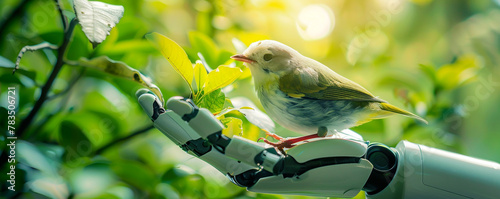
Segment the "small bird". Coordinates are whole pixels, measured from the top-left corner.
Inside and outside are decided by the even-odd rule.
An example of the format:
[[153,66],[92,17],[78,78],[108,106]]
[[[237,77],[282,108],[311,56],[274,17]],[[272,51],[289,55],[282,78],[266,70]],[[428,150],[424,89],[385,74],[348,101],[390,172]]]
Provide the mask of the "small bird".
[[309,135],[301,137],[286,139],[271,133],[267,132],[268,135],[279,140],[276,144],[264,139],[266,143],[272,145],[284,153],[283,148],[292,148],[295,143],[314,138],[325,137],[329,133],[337,133],[345,129],[360,125],[367,122],[396,114],[400,114],[427,123],[423,118],[392,105],[385,101],[374,96],[367,90],[358,84],[338,74],[320,62],[304,56],[292,48],[274,40],[262,40],[251,44],[243,53],[232,56],[233,60],[242,61],[250,69],[254,79],[255,89],[264,108],[270,117],[280,125],[292,131]]

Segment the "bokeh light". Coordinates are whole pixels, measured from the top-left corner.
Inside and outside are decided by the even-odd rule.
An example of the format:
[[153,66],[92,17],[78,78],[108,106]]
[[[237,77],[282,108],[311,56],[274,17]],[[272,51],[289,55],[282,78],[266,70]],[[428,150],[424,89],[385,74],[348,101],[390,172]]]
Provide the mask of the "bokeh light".
[[302,38],[306,40],[316,40],[321,39],[328,36],[333,30],[335,26],[335,17],[332,11],[328,6],[321,4],[312,4],[314,5],[309,5],[303,8],[298,15],[296,24],[297,30]]

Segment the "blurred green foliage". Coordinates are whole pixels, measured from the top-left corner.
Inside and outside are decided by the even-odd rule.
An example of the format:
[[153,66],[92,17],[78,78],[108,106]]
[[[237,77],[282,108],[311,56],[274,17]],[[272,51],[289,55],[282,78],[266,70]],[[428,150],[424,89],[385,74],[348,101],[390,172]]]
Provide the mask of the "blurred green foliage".
[[[229,56],[243,49],[245,45],[261,39],[274,39],[291,46],[303,54],[326,64],[340,74],[359,83],[376,95],[398,106],[416,113],[429,121],[427,127],[405,117],[395,117],[371,122],[353,129],[370,141],[381,142],[392,146],[404,139],[417,143],[500,162],[499,128],[500,74],[500,23],[500,1],[474,0],[448,1],[422,0],[398,1],[326,1],[244,0],[238,1],[220,0],[142,0],[132,1],[102,0],[107,3],[125,6],[125,15],[104,42],[94,49],[78,26],[64,58],[75,61],[105,56],[124,63],[151,77],[166,99],[173,96],[191,96],[192,90],[154,46],[144,38],[147,33],[158,32],[181,44],[192,64],[198,60],[209,69],[232,64],[244,71],[234,83],[223,89],[219,89],[206,96],[218,99],[222,95],[231,99],[242,96],[249,99],[262,109],[254,92],[250,74],[247,68],[230,60]],[[136,133],[152,124],[137,103],[134,92],[142,86],[134,82],[112,76],[97,70],[65,65],[52,86],[48,99],[27,131],[17,142],[16,192],[8,191],[2,176],[2,196],[32,198],[312,198],[300,196],[285,196],[253,193],[232,184],[221,174],[205,163],[188,155],[155,129],[140,133]],[[16,125],[28,115],[54,65],[57,54],[53,49],[26,53],[21,62],[21,69],[13,76],[11,68],[21,47],[47,41],[60,46],[63,38],[63,29],[54,1],[34,0],[20,1],[6,0],[0,3],[0,118],[7,115],[7,87],[16,86],[18,94]],[[243,136],[255,140],[264,134],[238,111],[231,111],[221,118],[229,129],[243,129]],[[71,1],[62,0],[62,7],[68,18],[74,17]],[[6,133],[2,133],[0,146],[3,161],[8,150],[6,146]],[[296,136],[278,125],[275,131],[283,135]],[[7,122],[1,122],[0,129],[5,132]],[[7,173],[9,169],[2,165],[1,172]],[[137,135],[125,140],[116,141],[131,135]],[[233,105],[224,100],[225,108]],[[365,198],[362,192],[355,198]],[[20,5],[20,10],[10,15]],[[240,118],[242,123],[230,118]],[[194,91],[200,92],[199,84]]]

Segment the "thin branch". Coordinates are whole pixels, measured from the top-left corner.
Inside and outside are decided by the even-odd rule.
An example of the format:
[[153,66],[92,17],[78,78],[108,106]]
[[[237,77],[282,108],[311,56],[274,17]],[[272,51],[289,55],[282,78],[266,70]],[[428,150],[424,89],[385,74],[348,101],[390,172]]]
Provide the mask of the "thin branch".
[[43,42],[41,43],[36,45],[28,46],[24,46],[20,51],[17,57],[16,64],[15,62],[15,67],[13,70],[13,75],[19,67],[20,62],[23,56],[26,51],[35,51],[43,49],[48,48],[55,50],[59,48],[57,45],[52,44],[48,42]]
[[[65,109],[68,103],[70,95],[69,93],[73,91],[72,89],[73,87],[84,74],[86,70],[86,68],[82,68],[78,73],[78,74],[71,79],[69,84],[65,89],[65,90],[52,96],[48,97],[46,101],[49,101],[56,98],[60,96],[64,96],[64,98],[58,103],[58,107],[46,115],[39,121],[38,120],[36,125],[38,129],[43,129],[45,125],[49,123],[50,120],[54,118],[54,116],[61,112],[61,111]],[[31,136],[25,139],[29,141],[36,140],[40,135],[37,134],[36,136]]]
[[65,94],[70,91],[73,87],[83,75],[84,73],[85,75],[86,68],[82,68],[75,77],[72,78],[69,83],[67,87],[62,91],[53,95],[48,97],[47,100],[51,100],[55,98]]
[[95,155],[101,154],[103,152],[114,145],[124,141],[132,138],[138,135],[145,133],[154,128],[153,124],[142,129],[140,129],[132,133],[127,136],[120,138],[116,140],[112,141],[99,149],[95,151]]
[[75,18],[70,22],[69,27],[65,30],[63,43],[61,45],[58,49],[57,60],[51,73],[47,81],[42,88],[40,96],[38,100],[36,101],[34,106],[28,115],[21,123],[17,132],[17,133],[20,138],[26,129],[27,129],[47,98],[49,92],[52,85],[54,81],[61,69],[64,64],[64,56],[67,47],[70,41],[74,28],[79,21]]
[[68,25],[67,19],[63,13],[63,11],[61,7],[61,2],[59,0],[55,0],[56,6],[60,14],[63,26],[63,29],[66,29]]

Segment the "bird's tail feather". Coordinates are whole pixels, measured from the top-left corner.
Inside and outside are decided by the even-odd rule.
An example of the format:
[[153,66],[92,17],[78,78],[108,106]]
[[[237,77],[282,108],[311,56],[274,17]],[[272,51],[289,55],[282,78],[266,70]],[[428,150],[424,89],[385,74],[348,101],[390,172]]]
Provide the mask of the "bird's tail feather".
[[428,122],[424,119],[419,116],[416,115],[412,113],[399,108],[390,104],[386,103],[380,103],[380,106],[381,110],[382,110],[394,113],[401,114],[405,116],[413,118],[425,123],[426,124],[428,124]]

